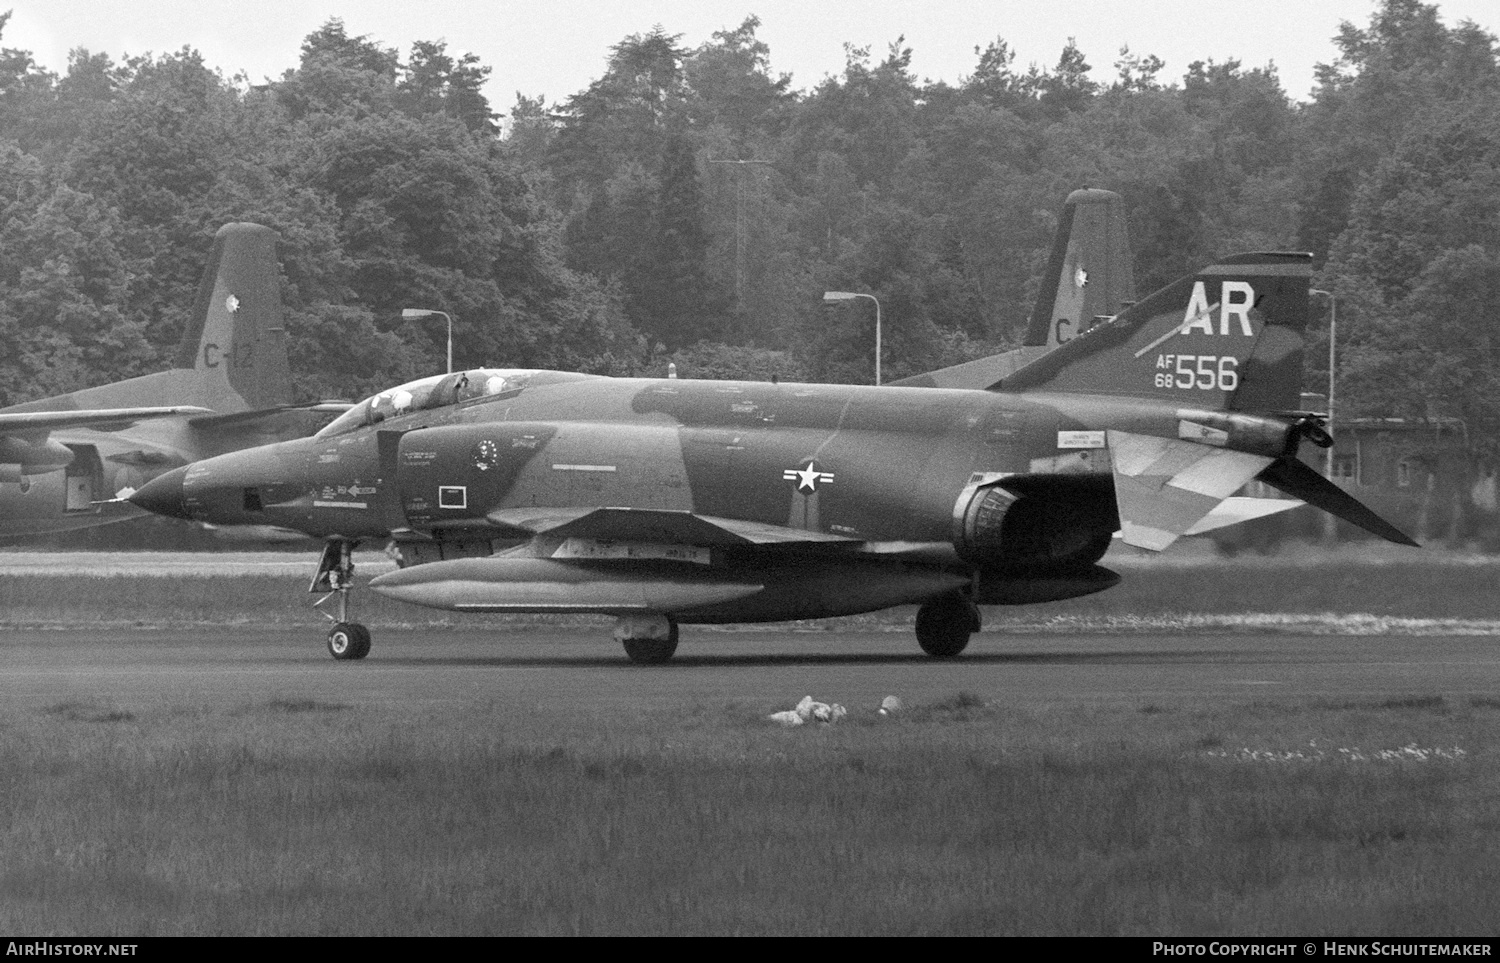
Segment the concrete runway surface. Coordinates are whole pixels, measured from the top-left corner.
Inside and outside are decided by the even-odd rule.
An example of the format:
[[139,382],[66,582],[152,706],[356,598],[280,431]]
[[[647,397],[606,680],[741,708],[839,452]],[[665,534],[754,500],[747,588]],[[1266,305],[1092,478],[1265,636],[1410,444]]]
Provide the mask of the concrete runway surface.
[[498,701],[607,715],[611,706],[660,707],[739,701],[785,709],[806,694],[851,705],[876,705],[888,693],[915,705],[964,691],[1017,706],[1187,704],[1425,696],[1500,697],[1500,647],[1494,637],[1478,635],[1368,636],[1294,634],[980,634],[957,661],[935,661],[921,654],[909,632],[753,630],[719,631],[685,626],[676,658],[667,666],[631,666],[603,623],[598,628],[477,630],[466,628],[393,629],[374,626],[373,654],[361,663],[339,663],[328,657],[318,629],[207,626],[200,629],[0,629],[0,698],[12,709],[79,701],[127,708],[169,704],[256,703],[274,699],[314,699],[372,708],[400,705],[409,710],[475,701]]

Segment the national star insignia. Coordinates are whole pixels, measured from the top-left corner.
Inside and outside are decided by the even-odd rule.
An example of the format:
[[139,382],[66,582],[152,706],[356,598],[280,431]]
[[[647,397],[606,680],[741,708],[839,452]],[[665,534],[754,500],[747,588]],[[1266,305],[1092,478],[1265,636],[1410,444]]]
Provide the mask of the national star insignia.
[[828,483],[834,479],[834,474],[817,470],[813,462],[809,462],[802,470],[792,469],[783,470],[783,480],[798,480],[797,491],[805,490],[816,493],[818,482]]

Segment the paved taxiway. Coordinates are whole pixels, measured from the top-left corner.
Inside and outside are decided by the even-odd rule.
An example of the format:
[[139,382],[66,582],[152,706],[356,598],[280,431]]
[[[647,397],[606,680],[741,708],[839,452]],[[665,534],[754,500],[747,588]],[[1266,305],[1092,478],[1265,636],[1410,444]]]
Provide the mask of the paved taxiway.
[[494,701],[605,713],[615,704],[670,706],[740,702],[782,709],[806,694],[854,705],[874,705],[891,692],[912,703],[941,699],[961,690],[1014,705],[1063,704],[1167,705],[1306,699],[1379,699],[1421,696],[1500,698],[1500,639],[1484,635],[1352,636],[1296,634],[984,634],[956,661],[938,662],[921,655],[908,632],[713,631],[687,626],[674,663],[659,667],[631,666],[604,626],[581,629],[375,629],[374,653],[362,663],[337,663],[327,656],[318,629],[222,627],[194,629],[0,629],[0,699],[13,708],[80,702],[120,706],[314,699],[369,707]]

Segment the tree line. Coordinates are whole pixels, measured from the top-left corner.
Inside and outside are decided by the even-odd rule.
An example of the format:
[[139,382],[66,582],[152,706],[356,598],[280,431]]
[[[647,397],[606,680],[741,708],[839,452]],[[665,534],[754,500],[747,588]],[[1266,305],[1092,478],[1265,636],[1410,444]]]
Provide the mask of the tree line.
[[[287,317],[297,389],[307,398],[352,397],[441,368],[446,333],[430,321],[401,319],[405,306],[446,310],[454,316],[456,364],[563,368],[610,374],[663,374],[671,361],[684,376],[869,381],[874,367],[873,316],[857,307],[824,308],[823,290],[869,291],[882,302],[887,380],[1007,349],[1021,337],[1063,197],[1078,186],[1112,188],[1126,199],[1141,293],[1235,250],[1312,250],[1319,287],[1338,301],[1340,413],[1459,419],[1478,453],[1500,451],[1500,70],[1496,37],[1470,21],[1451,26],[1418,0],[1383,0],[1364,25],[1343,23],[1307,101],[1289,98],[1274,68],[1200,60],[1172,79],[1159,58],[1125,50],[1102,72],[1070,41],[1050,68],[1021,68],[1003,37],[976,44],[973,71],[954,84],[918,80],[903,39],[878,52],[847,45],[844,70],[803,91],[774,70],[754,16],[694,47],[662,27],[621,39],[589,87],[555,101],[520,95],[503,118],[482,93],[489,66],[426,40],[404,54],[330,20],[304,40],[295,66],[264,85],[211,70],[194,49],[122,60],[76,48],[62,76],[40,68],[28,51],[0,47],[0,405],[148,372],[170,364],[214,230],[232,220],[254,220],[280,231]],[[1315,318],[1307,384],[1326,385],[1326,325]]]

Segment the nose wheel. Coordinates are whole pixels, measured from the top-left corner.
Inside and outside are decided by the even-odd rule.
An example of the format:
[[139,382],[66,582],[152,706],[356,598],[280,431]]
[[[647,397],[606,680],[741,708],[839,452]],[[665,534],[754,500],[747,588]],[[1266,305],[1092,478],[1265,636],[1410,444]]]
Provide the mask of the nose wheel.
[[335,624],[330,630],[327,637],[327,648],[335,660],[355,660],[364,658],[368,654],[371,644],[371,638],[368,628],[361,624],[341,622]]
[[326,544],[309,592],[323,591],[327,593],[313,605],[319,609],[333,597],[337,596],[338,617],[323,612],[334,624],[327,635],[327,649],[335,660],[358,660],[367,657],[371,647],[371,636],[368,628],[360,623],[349,621],[349,593],[353,585],[352,551],[357,543],[334,541]]

